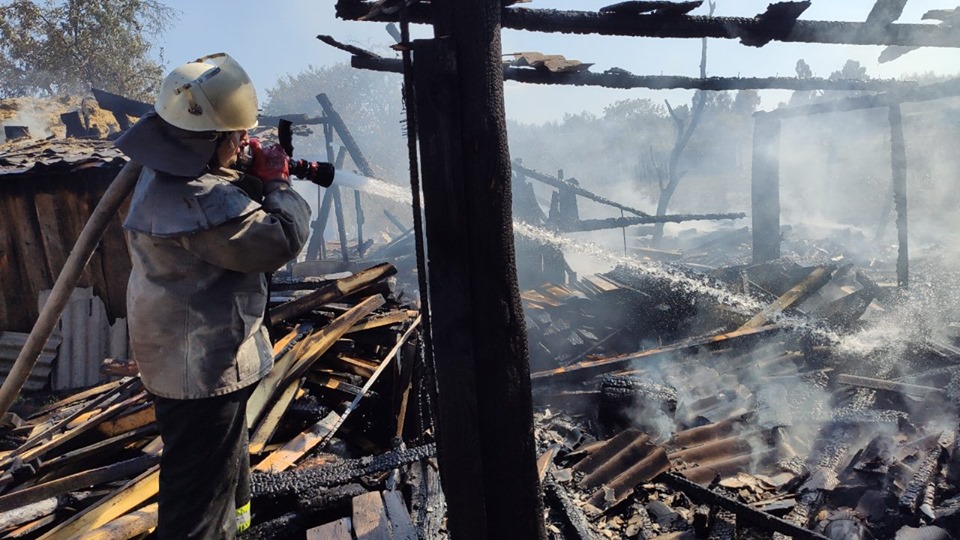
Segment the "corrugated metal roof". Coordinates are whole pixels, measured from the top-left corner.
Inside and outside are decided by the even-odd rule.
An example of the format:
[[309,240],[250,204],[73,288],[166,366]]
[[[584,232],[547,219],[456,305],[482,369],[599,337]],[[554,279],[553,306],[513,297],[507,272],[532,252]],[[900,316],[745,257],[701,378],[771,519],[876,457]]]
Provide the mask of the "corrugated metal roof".
[[46,167],[62,167],[67,171],[110,164],[119,159],[126,159],[121,151],[115,148],[112,141],[95,139],[68,139],[19,140],[0,144],[0,176],[20,174],[28,171],[42,169]]
[[[55,333],[43,348],[40,355],[23,388],[27,390],[42,390],[48,381],[54,359],[57,355],[57,349],[63,339]],[[0,331],[0,378],[5,379],[13,366],[28,337],[27,333]]]

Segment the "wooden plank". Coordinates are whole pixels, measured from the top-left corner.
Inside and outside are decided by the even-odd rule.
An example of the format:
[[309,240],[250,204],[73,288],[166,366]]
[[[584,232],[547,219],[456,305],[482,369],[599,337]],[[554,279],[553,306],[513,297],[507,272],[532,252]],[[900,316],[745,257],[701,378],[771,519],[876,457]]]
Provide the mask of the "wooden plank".
[[302,377],[313,364],[322,355],[353,326],[361,319],[385,303],[384,298],[379,294],[367,298],[330,323],[321,330],[317,340],[306,346],[303,355],[299,357],[286,375],[284,380],[289,380]]
[[828,283],[831,279],[832,268],[824,266],[814,268],[806,277],[736,330],[738,332],[757,328],[767,323],[784,311],[801,303]]
[[77,490],[138,475],[159,463],[159,456],[145,455],[105,466],[85,471],[9,493],[0,496],[0,512],[41,501]]
[[395,274],[397,269],[387,262],[364,270],[345,278],[339,279],[309,294],[281,305],[268,311],[270,319],[275,325],[279,322],[297,317],[321,306],[357,292],[385,278]]
[[42,461],[40,468],[41,473],[50,471],[88,458],[92,455],[101,455],[112,452],[119,448],[125,447],[150,435],[154,435],[157,431],[156,425],[149,425],[119,435],[63,454],[55,458]]
[[22,538],[30,535],[36,531],[53,523],[57,518],[56,514],[52,514],[25,524],[8,532],[3,536],[3,540],[19,538]]
[[[25,316],[31,324],[39,314],[38,302],[40,291],[52,287],[53,281],[47,265],[37,218],[31,194],[24,190],[16,196],[2,198],[3,206],[0,210],[4,217],[4,227],[10,229],[10,242],[14,250],[11,262],[21,277],[20,292],[23,303],[18,307],[21,314],[20,323],[22,324]],[[18,328],[9,326],[8,330],[21,330]]]
[[65,407],[75,403],[116,389],[125,384],[129,383],[131,379],[124,379],[124,380],[109,382],[77,393],[42,408],[27,417],[32,420],[52,412],[56,412]]
[[133,512],[119,517],[97,528],[82,534],[75,540],[127,540],[148,532],[156,528],[158,520],[158,503],[153,503]]
[[419,312],[412,310],[405,310],[401,311],[397,310],[382,314],[373,315],[355,325],[346,332],[348,334],[371,329],[394,325],[406,322],[417,316]]
[[0,513],[0,530],[8,530],[42,518],[51,514],[57,510],[59,504],[56,498],[50,498],[37,502],[27,504],[6,512]]
[[270,454],[255,466],[253,470],[263,472],[279,472],[287,469],[329,435],[340,420],[340,414],[332,410],[326,417],[296,436],[280,448]]
[[385,510],[392,529],[392,536],[393,540],[418,540],[418,534],[407,509],[406,504],[401,494],[398,491],[390,490],[382,493]]
[[255,428],[250,436],[249,447],[249,452],[254,455],[262,453],[270,439],[274,435],[282,417],[300,389],[301,382],[298,378],[289,383],[279,397],[268,410],[259,424]]
[[69,251],[69,246],[65,246],[60,224],[60,217],[61,210],[57,208],[53,194],[48,192],[35,192],[34,197],[34,202],[39,221],[42,244],[46,255],[46,259],[52,278],[56,279],[65,264]]
[[391,540],[391,527],[387,517],[381,494],[377,492],[369,492],[353,498],[352,503],[352,521],[356,540]]
[[312,324],[303,324],[298,326],[274,345],[274,366],[266,376],[258,382],[247,402],[247,422],[248,426],[256,425],[269,404],[270,400],[275,396],[276,390],[289,368],[295,360],[305,343],[309,338],[309,333],[314,330]]
[[360,375],[366,378],[370,376],[378,367],[379,363],[364,359],[348,356],[344,354],[338,354],[336,358],[330,363],[340,364],[343,369],[348,372]]
[[97,431],[108,437],[112,437],[144,427],[156,421],[155,410],[152,402],[148,402],[121,414],[120,416],[102,423],[97,427]]
[[46,443],[26,452],[20,456],[23,460],[28,462],[38,458],[43,457],[67,443],[96,427],[101,423],[123,412],[136,402],[146,399],[146,392],[142,392],[122,402],[111,405],[101,413],[83,425],[63,433]]
[[[97,398],[78,408],[70,414],[58,421],[53,423],[38,433],[34,434],[9,456],[14,457],[25,453],[30,449],[40,444],[49,436],[55,435],[59,431],[68,427],[72,421],[88,412],[95,410],[99,407],[106,406],[120,398],[124,390],[128,389],[132,385],[132,381],[127,381],[126,386],[101,394]],[[3,462],[0,466],[6,465]]]
[[698,350],[723,344],[731,344],[757,336],[782,330],[787,327],[780,324],[772,324],[742,331],[737,331],[686,341],[673,345],[640,352],[593,360],[585,360],[571,365],[533,373],[530,375],[532,380],[555,378],[588,378],[609,371],[628,366],[638,360],[645,360],[668,354],[680,352],[693,352]]
[[158,493],[159,489],[159,466],[156,466],[116,490],[100,501],[82,511],[42,536],[39,540],[72,540],[84,532],[99,527],[137,507]]
[[306,530],[306,540],[353,540],[353,530],[351,518],[346,517],[336,521]]

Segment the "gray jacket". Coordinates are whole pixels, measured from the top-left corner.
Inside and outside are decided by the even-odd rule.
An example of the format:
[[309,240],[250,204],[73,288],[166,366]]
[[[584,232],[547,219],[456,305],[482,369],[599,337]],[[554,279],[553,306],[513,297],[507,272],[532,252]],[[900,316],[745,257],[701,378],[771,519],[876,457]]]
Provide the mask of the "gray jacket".
[[272,368],[272,349],[263,321],[267,297],[266,272],[272,272],[296,256],[307,241],[310,211],[308,204],[292,189],[282,188],[267,195],[260,204],[237,186],[227,170],[192,179],[174,176],[145,167],[132,197],[128,218],[124,222],[133,265],[127,295],[129,334],[133,357],[137,362],[144,386],[153,394],[171,399],[195,399],[225,394],[255,383]]

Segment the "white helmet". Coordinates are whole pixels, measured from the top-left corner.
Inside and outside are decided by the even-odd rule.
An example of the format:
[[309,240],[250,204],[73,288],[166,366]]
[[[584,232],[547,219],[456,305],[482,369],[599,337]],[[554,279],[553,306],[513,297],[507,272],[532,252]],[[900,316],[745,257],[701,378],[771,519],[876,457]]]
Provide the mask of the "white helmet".
[[238,63],[225,53],[218,53],[203,57],[175,68],[163,81],[155,107],[156,112],[167,122],[179,128],[193,132],[216,131],[223,132],[250,129],[257,126],[258,105],[256,92],[248,75]]

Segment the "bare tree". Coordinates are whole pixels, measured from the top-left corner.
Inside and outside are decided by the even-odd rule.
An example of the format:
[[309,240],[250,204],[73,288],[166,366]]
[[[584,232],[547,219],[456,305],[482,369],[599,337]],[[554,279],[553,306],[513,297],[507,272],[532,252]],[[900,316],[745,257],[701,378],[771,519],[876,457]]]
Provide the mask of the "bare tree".
[[[665,101],[667,109],[675,124],[676,132],[675,142],[665,168],[662,163],[654,162],[652,167],[657,176],[659,191],[659,196],[656,216],[665,215],[670,201],[686,171],[678,170],[679,161],[682,153],[699,123],[707,100],[706,91],[698,90],[694,95],[688,115],[676,110],[670,105],[669,101]],[[707,38],[702,38],[700,73],[700,78],[706,78]],[[664,224],[656,224],[652,242],[653,247],[659,246],[662,240]],[[709,15],[713,15],[716,5],[715,1],[709,0]],[[654,159],[652,151],[650,159]]]

